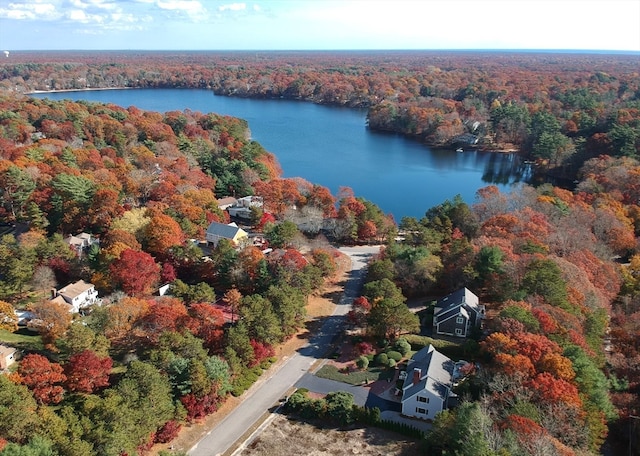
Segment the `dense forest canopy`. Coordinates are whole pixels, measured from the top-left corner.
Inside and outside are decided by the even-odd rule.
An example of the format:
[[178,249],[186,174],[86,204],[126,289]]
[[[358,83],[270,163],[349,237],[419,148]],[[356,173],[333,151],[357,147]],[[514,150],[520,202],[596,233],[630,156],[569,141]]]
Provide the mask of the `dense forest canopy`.
[[[0,449],[63,455],[105,455],[144,454],[154,444],[173,440],[182,425],[212,414],[230,394],[240,395],[273,360],[274,348],[304,327],[307,298],[320,290],[337,269],[338,254],[330,243],[381,243],[381,253],[369,267],[363,295],[354,301],[350,318],[372,347],[383,340],[400,346],[401,335],[417,347],[425,340],[416,334],[425,323],[406,307],[407,298],[437,297],[464,286],[475,289],[489,310],[486,332],[450,351],[482,364],[482,371],[459,392],[467,401],[437,417],[424,454],[584,455],[597,454],[606,438],[628,449],[630,417],[640,414],[639,384],[640,284],[640,163],[637,158],[640,135],[638,57],[625,55],[480,53],[162,53],[106,52],[98,53],[11,53],[11,61],[0,63],[0,263],[0,340],[16,341],[26,354],[15,371],[0,377]],[[424,217],[394,220],[346,187],[337,194],[299,178],[283,179],[275,157],[249,138],[247,123],[240,119],[193,111],[158,113],[106,104],[30,99],[23,91],[100,87],[206,87],[227,95],[277,97],[368,108],[370,127],[403,132],[441,145],[466,132],[482,139],[480,146],[513,145],[548,170],[577,177],[574,191],[547,184],[502,194],[494,186],[481,189],[473,206],[457,198],[426,209]],[[251,210],[249,226],[265,243],[240,247],[224,240],[204,251],[198,244],[211,222],[230,222],[229,214],[218,206],[224,197],[258,196],[263,204]],[[50,290],[81,279],[96,285],[103,304],[81,316],[50,300]],[[35,318],[26,339],[11,339],[18,331],[14,309],[31,311]],[[83,231],[100,241],[77,254],[64,239]],[[172,283],[172,296],[155,297],[159,284]]]

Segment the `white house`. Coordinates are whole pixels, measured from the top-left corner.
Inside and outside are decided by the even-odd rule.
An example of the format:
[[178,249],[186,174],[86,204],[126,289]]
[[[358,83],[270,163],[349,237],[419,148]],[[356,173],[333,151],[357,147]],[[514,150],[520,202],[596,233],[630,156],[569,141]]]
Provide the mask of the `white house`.
[[438,301],[434,307],[433,330],[434,334],[461,337],[468,337],[474,328],[479,328],[484,317],[485,313],[485,307],[479,303],[479,298],[465,287],[446,296]]
[[64,238],[64,242],[68,244],[76,253],[79,257],[93,244],[97,244],[98,240],[94,238],[88,233],[83,232],[76,235],[72,235]]
[[236,205],[239,201],[235,198],[233,197],[226,197],[217,200],[218,206],[221,210],[225,210]]
[[52,301],[70,306],[69,311],[73,313],[77,313],[82,309],[86,308],[94,304],[98,303],[98,293],[93,284],[81,280],[70,284],[58,290],[52,289]]
[[11,366],[15,361],[17,350],[16,348],[10,347],[4,345],[0,345],[0,370],[4,370]]
[[431,344],[414,354],[407,366],[407,373],[402,390],[402,414],[406,416],[432,420],[437,413],[448,408],[449,400],[457,396],[451,390],[453,383],[454,362],[450,359],[436,350]]

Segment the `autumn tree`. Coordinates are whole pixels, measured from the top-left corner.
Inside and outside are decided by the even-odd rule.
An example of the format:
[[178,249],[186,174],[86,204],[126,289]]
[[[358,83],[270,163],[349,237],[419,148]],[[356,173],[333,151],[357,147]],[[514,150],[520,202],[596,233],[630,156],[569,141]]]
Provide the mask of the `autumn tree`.
[[182,327],[188,317],[187,309],[183,303],[177,298],[164,297],[151,304],[146,314],[137,321],[137,326],[146,336],[149,341],[156,342],[163,332],[173,332]]
[[124,292],[132,296],[138,296],[151,294],[155,286],[158,284],[160,276],[160,267],[149,253],[127,249],[121,253],[120,257],[113,262],[110,267],[110,273],[114,280]]
[[164,256],[171,247],[180,245],[185,241],[185,236],[179,224],[171,217],[162,213],[155,211],[151,217],[149,223],[146,225],[142,235],[143,245],[148,252],[156,256]]
[[149,309],[150,303],[143,299],[127,296],[109,305],[106,309],[104,317],[104,324],[100,326],[108,338],[112,340],[116,340],[127,337],[131,334],[131,330],[142,316],[146,315]]
[[22,383],[26,385],[32,392],[37,401],[42,404],[58,404],[62,399],[65,391],[61,385],[67,379],[60,364],[50,362],[46,357],[36,354],[28,354],[21,361],[18,370]]
[[190,317],[189,324],[190,330],[198,337],[202,340],[205,347],[212,351],[222,347],[224,318],[222,312],[218,309],[207,303],[197,303],[192,305],[187,309]]
[[97,389],[109,386],[109,378],[113,364],[110,357],[100,357],[94,352],[90,350],[86,350],[79,353],[72,355],[64,367],[64,371],[66,376],[66,386],[69,391],[89,394],[93,393]]
[[232,322],[235,322],[235,315],[237,315],[239,309],[242,301],[242,295],[238,290],[234,287],[225,292],[223,297],[223,301],[228,305],[231,311],[232,317]]
[[29,324],[30,327],[40,332],[46,345],[53,347],[57,339],[64,335],[72,321],[72,315],[69,311],[69,305],[53,301],[44,301],[32,306],[32,310],[34,317]]
[[8,331],[13,332],[17,329],[18,325],[17,324],[18,320],[14,307],[10,304],[4,301],[0,301],[0,329]]

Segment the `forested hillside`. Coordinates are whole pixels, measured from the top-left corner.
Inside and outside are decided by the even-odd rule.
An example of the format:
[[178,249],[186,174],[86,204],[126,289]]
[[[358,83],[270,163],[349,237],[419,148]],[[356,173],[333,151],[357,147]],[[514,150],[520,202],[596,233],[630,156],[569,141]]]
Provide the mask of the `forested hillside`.
[[[202,54],[108,54],[74,56],[75,62],[48,63],[49,56],[30,55],[30,62],[1,64],[0,94],[0,217],[4,234],[0,240],[0,342],[21,348],[26,355],[9,375],[0,375],[0,444],[7,451],[50,449],[50,455],[142,455],[155,443],[171,441],[184,423],[199,420],[216,410],[229,394],[240,395],[273,359],[273,348],[304,327],[307,296],[318,292],[336,269],[336,252],[326,238],[339,243],[377,242],[385,247],[370,267],[362,298],[355,301],[352,317],[372,344],[404,335],[418,346],[419,320],[406,307],[406,299],[440,296],[464,286],[474,289],[488,309],[485,331],[459,347],[457,353],[482,365],[480,372],[459,391],[463,404],[438,416],[424,454],[497,455],[543,454],[586,455],[599,453],[606,438],[613,450],[628,452],[630,421],[639,411],[640,259],[637,240],[640,233],[640,164],[636,159],[640,126],[638,74],[630,56],[511,56],[488,59],[460,54],[456,58],[436,55],[417,72],[412,54],[362,55],[350,61],[339,55],[320,55],[333,66],[304,56],[277,54],[277,63],[257,55],[224,55],[214,65]],[[455,199],[425,210],[424,218],[395,221],[345,187],[337,196],[314,183],[281,177],[276,158],[249,137],[246,121],[193,111],[159,113],[94,103],[29,99],[15,91],[82,86],[200,86],[223,92],[232,87],[272,87],[280,79],[284,89],[321,76],[309,98],[293,93],[290,98],[370,107],[370,121],[383,107],[418,114],[427,122],[442,117],[437,126],[461,125],[443,136],[448,140],[480,121],[483,136],[511,143],[565,170],[576,170],[574,192],[547,184],[502,194],[494,186],[481,189],[474,205]],[[229,215],[218,206],[223,197],[260,196],[264,205],[252,210],[249,229],[267,242],[242,248],[224,241],[204,249],[200,243],[211,221],[229,222]],[[103,302],[80,316],[50,300],[50,290],[81,279],[95,285]],[[78,255],[63,239],[83,231],[100,240]],[[34,323],[18,330],[14,309],[31,311]],[[172,296],[156,297],[159,285],[172,283]],[[403,110],[411,104],[437,107],[436,111]],[[458,90],[463,82],[476,88],[463,97]],[[359,91],[346,91],[356,80],[362,81]],[[317,95],[333,86],[334,98]]]
[[[395,232],[395,224],[375,206],[344,189],[339,201],[326,189],[299,179],[280,179],[277,161],[258,144],[248,140],[247,123],[239,119],[192,112],[157,113],[98,104],[35,100],[4,94],[0,99],[0,198],[3,235],[0,241],[0,339],[26,353],[15,372],[1,377],[0,436],[12,452],[22,443],[30,448],[52,447],[55,455],[128,454],[143,452],[155,442],[171,441],[183,423],[197,420],[215,411],[229,394],[240,395],[273,360],[273,347],[295,334],[304,325],[307,296],[318,291],[336,269],[336,252],[326,241],[308,242],[297,228],[303,224],[311,240],[324,225],[327,234],[344,242],[383,240]],[[241,247],[224,240],[203,250],[204,233],[211,221],[228,222],[230,216],[219,208],[218,199],[228,196],[260,195],[264,204],[252,211],[253,230],[267,242]],[[50,291],[80,280],[96,285],[102,304],[74,316],[65,305],[51,300]],[[100,241],[75,252],[64,238],[84,232]],[[31,312],[29,326],[18,329],[16,309]],[[156,297],[160,284],[172,284],[170,297]],[[232,325],[226,324],[223,309],[231,314]]]

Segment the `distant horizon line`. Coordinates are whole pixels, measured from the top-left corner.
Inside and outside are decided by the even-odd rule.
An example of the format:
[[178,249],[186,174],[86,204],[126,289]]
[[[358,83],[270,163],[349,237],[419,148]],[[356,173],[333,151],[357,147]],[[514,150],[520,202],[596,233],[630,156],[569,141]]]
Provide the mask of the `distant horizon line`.
[[520,53],[562,53],[595,54],[640,55],[640,50],[593,49],[571,49],[560,48],[556,49],[544,48],[481,48],[417,49],[410,48],[404,49],[133,49],[129,49],[12,49],[3,50],[10,53],[59,52],[149,52],[175,52],[204,53],[208,52],[227,53],[252,53],[256,52],[269,53],[281,53],[285,52],[296,53],[337,52],[340,53],[351,52],[360,53],[373,52],[377,53],[384,52],[497,52]]

